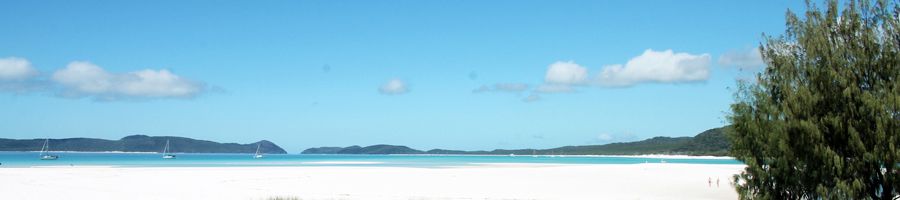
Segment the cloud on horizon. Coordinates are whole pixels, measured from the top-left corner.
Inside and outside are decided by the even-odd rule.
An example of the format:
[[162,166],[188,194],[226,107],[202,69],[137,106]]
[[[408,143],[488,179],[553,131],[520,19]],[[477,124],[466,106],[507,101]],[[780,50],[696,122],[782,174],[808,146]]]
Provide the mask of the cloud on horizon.
[[636,135],[631,133],[626,132],[624,133],[619,133],[615,134],[611,133],[604,133],[598,134],[592,141],[586,142],[589,144],[606,144],[618,142],[631,142],[636,141],[639,139]]

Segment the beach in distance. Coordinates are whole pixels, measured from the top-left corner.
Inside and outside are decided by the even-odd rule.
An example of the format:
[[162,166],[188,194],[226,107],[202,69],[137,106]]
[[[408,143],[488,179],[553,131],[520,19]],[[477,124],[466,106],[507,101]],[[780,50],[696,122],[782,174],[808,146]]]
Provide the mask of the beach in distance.
[[[745,166],[731,157],[652,154],[642,155],[497,155],[369,154],[275,154],[219,153],[69,152],[62,151],[44,152],[19,151],[15,152],[0,152],[0,175],[4,181],[0,182],[0,188],[21,192],[5,194],[5,198],[18,199],[267,199],[566,199],[595,199],[599,197],[617,199],[712,199],[735,198],[736,194],[730,184],[730,178]],[[55,159],[45,160],[41,155],[54,155]],[[174,155],[173,159],[164,159],[164,155]]]
[[343,162],[324,163],[320,166],[244,167],[135,167],[85,166],[8,167],[0,168],[0,187],[5,191],[3,199],[223,199],[363,199],[367,200],[392,199],[734,199],[738,196],[730,184],[730,177],[738,173],[744,166],[740,164],[694,164],[672,163],[610,164],[487,163],[464,166],[430,167],[364,166],[375,162]]

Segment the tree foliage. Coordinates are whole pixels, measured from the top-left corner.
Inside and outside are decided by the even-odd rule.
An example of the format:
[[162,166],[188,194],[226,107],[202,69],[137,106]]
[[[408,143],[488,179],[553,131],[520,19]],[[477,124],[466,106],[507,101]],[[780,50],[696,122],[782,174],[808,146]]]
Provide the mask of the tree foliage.
[[735,186],[742,199],[892,199],[900,190],[900,178],[898,172],[898,160],[900,156],[900,68],[900,35],[898,31],[898,15],[900,11],[897,1],[851,0],[844,4],[829,0],[823,9],[807,1],[807,9],[802,17],[788,10],[785,34],[775,37],[767,36],[759,49],[768,67],[751,82],[741,82],[729,119],[733,126],[729,130],[732,141],[731,154],[748,165],[743,172],[735,176]]

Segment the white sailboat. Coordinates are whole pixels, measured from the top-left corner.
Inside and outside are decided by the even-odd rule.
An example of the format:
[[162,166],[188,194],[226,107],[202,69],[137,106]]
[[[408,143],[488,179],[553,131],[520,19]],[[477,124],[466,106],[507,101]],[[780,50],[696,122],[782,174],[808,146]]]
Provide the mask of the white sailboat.
[[253,158],[257,159],[262,158],[263,158],[263,156],[260,152],[260,148],[261,144],[258,144],[258,146]]
[[45,143],[42,146],[42,147],[40,155],[41,160],[54,160],[58,159],[58,156],[49,154],[49,139],[45,139]]
[[169,154],[168,155],[169,144],[169,140],[167,140],[163,153],[163,159],[175,159],[176,157],[175,155]]

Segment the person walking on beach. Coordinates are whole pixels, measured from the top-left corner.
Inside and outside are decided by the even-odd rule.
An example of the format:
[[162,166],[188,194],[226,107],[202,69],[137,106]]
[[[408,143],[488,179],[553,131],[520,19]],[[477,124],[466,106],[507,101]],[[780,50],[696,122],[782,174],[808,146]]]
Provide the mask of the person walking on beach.
[[721,178],[717,177],[717,183],[716,181],[717,185],[717,189],[719,187],[720,183],[720,179]]
[[708,187],[711,187],[711,182],[712,184],[711,178],[712,177],[708,177]]

